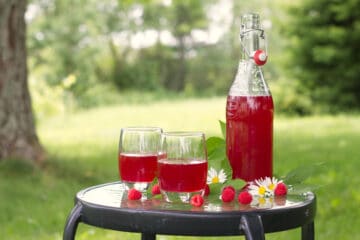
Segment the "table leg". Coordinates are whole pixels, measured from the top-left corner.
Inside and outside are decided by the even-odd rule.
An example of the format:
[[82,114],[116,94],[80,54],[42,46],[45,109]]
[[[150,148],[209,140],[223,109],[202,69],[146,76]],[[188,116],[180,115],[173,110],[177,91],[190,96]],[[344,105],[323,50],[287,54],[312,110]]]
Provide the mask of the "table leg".
[[303,226],[302,227],[302,231],[301,236],[302,234],[302,240],[313,240],[315,239],[314,234],[314,222],[312,222]]
[[156,240],[156,234],[150,233],[142,233],[141,236],[141,240]]
[[79,222],[81,217],[82,205],[78,203],[75,206],[68,217],[64,230],[63,236],[63,240],[74,240],[77,228]]
[[240,222],[240,230],[242,230],[245,234],[245,236],[246,240],[265,240],[265,238],[263,226],[262,221],[260,216],[256,215],[249,215],[245,216],[242,216]]

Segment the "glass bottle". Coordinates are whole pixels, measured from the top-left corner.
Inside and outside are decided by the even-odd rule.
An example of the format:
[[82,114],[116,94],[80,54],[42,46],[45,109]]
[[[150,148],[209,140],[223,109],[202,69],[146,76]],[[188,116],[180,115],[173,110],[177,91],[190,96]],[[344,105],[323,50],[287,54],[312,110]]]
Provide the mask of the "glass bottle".
[[260,22],[259,15],[251,13],[243,15],[241,19],[240,40],[242,48],[242,54],[235,79],[229,91],[226,108],[226,138],[227,156],[233,171],[232,178],[234,179],[238,178],[249,182],[259,178],[272,177],[273,131],[273,115],[274,109],[273,100],[268,86],[265,80],[262,72],[261,65],[265,64],[267,59],[266,46],[264,32],[260,27]]

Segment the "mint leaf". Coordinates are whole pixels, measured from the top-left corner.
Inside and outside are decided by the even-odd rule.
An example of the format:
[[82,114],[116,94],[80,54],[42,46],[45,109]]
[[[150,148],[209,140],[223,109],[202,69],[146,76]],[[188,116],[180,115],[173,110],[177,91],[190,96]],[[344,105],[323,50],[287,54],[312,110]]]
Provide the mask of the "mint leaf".
[[226,123],[220,120],[219,121],[219,122],[223,138],[226,139]]
[[312,192],[317,189],[321,187],[320,186],[308,184],[297,184],[293,186],[289,189],[289,193],[297,195],[298,194],[302,194],[310,191],[311,192]]
[[214,167],[218,172],[223,166],[224,159],[226,158],[226,145],[225,140],[219,137],[211,137],[206,141],[208,153],[208,160],[210,167]]
[[158,184],[158,179],[156,176],[151,183],[149,185],[147,189],[145,194],[149,197],[153,196],[152,195],[152,191],[151,193],[152,190],[152,187],[157,184]]
[[232,179],[227,181],[227,185],[231,185],[232,186],[237,190],[241,190],[246,184],[246,182],[244,180],[240,179]]
[[211,137],[206,140],[206,143],[207,149],[209,156],[214,150],[215,149],[220,147],[218,146],[224,146],[226,145],[225,140],[219,137]]
[[224,169],[226,175],[228,179],[231,179],[232,177],[232,169],[227,158],[226,158],[222,160],[221,165],[221,169]]
[[221,191],[221,190],[223,186],[221,183],[211,183],[213,184],[209,184],[210,193],[208,197],[208,198],[211,202],[222,201],[219,198]]
[[301,183],[311,176],[318,175],[324,168],[323,169],[324,164],[320,163],[321,164],[317,163],[318,164],[314,164],[302,166],[294,169],[287,174],[284,179],[283,179],[286,184],[291,185],[296,185]]
[[221,161],[226,155],[226,153],[225,144],[219,144],[219,146],[218,146],[212,150],[212,151],[208,153],[208,158],[211,160],[219,160]]

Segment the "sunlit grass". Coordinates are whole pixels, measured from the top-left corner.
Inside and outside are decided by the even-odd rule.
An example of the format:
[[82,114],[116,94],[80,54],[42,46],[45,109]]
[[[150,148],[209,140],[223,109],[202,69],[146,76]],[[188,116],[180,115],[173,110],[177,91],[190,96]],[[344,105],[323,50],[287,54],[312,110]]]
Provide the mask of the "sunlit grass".
[[[40,139],[48,150],[49,159],[42,170],[21,162],[0,162],[0,236],[5,239],[62,239],[62,232],[66,218],[72,207],[75,193],[81,189],[89,186],[117,180],[118,174],[116,157],[120,127],[139,125],[162,126],[166,131],[177,130],[191,130],[204,131],[208,136],[220,134],[218,120],[225,120],[225,97],[209,99],[153,102],[139,105],[123,105],[99,108],[41,122],[38,128]],[[316,239],[353,239],[357,234],[356,226],[360,225],[359,215],[360,195],[357,188],[360,184],[358,175],[360,136],[360,115],[341,115],[339,116],[318,116],[302,118],[290,118],[276,115],[275,122],[274,147],[274,172],[280,176],[286,174],[290,169],[312,163],[323,162],[325,166],[323,173],[312,177],[309,182],[323,187],[317,190],[318,208],[316,220]],[[77,239],[140,239],[139,234],[103,230],[80,223]],[[268,234],[266,239],[300,239],[300,230]],[[182,239],[185,237],[159,236],[163,240]],[[223,239],[244,239],[240,237],[226,237]],[[196,237],[186,237],[186,239],[200,239]]]

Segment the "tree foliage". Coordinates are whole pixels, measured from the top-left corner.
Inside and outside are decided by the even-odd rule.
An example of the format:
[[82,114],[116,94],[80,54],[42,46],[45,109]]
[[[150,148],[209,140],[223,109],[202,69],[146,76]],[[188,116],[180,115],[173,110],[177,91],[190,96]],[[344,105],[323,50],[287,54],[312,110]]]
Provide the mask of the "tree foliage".
[[299,6],[290,8],[291,21],[285,23],[290,37],[289,48],[291,55],[290,65],[291,74],[301,81],[299,85],[305,90],[309,92],[313,102],[326,105],[328,109],[332,111],[358,108],[360,104],[360,80],[359,82],[360,70],[359,66],[360,58],[360,44],[360,0],[320,0],[316,1],[306,0]]
[[[256,12],[260,14],[267,36],[269,55],[269,60],[264,68],[265,76],[275,96],[276,109],[297,114],[305,114],[312,113],[312,103],[321,103],[335,110],[342,108],[356,108],[359,103],[359,84],[356,80],[359,71],[356,65],[359,61],[358,47],[359,33],[359,0],[332,1],[296,1],[290,4],[295,6],[288,11],[284,7],[286,0],[260,1],[206,0],[81,0],[77,1],[65,0],[32,0],[28,6],[36,9],[34,16],[28,22],[28,36],[29,66],[31,77],[54,87],[66,85],[66,96],[73,95],[77,102],[85,101],[82,106],[97,103],[92,94],[100,89],[113,88],[120,92],[125,90],[168,91],[173,92],[226,94],[234,76],[240,55],[239,32],[241,14],[248,12]],[[216,41],[209,41],[212,30],[216,24],[222,33]],[[221,11],[226,11],[226,20],[221,16]],[[279,31],[279,25],[283,25],[283,32]],[[73,79],[72,84],[67,84],[68,79]]]

